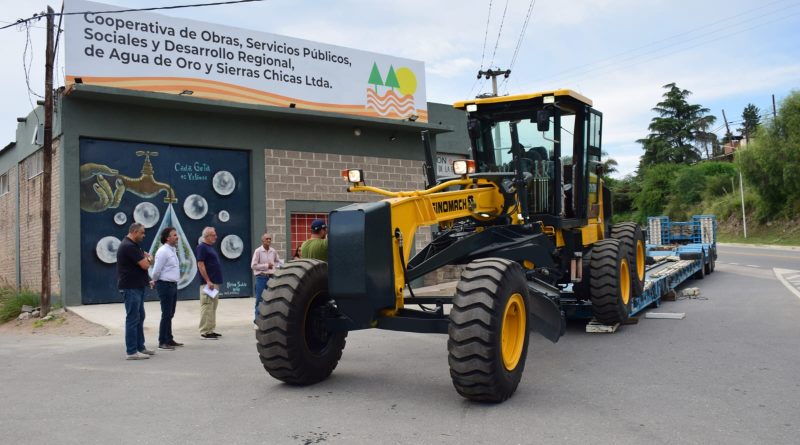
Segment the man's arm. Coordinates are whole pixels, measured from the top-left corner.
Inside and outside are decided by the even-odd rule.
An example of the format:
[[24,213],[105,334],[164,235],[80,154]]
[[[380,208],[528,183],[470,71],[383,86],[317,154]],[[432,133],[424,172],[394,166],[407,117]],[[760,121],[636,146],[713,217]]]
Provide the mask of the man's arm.
[[153,281],[157,281],[163,268],[166,261],[166,254],[160,249],[156,252],[155,261],[153,266],[152,279]]
[[207,274],[205,265],[204,261],[198,261],[197,265],[200,273],[203,279],[210,289],[214,289],[215,287],[214,285],[209,278]]

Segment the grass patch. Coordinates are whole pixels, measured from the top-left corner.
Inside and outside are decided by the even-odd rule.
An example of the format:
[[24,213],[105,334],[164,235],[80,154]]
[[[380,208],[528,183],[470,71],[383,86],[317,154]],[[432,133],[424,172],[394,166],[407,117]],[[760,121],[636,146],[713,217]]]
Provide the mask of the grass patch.
[[42,328],[45,324],[50,323],[59,325],[63,324],[66,320],[65,318],[58,315],[49,315],[44,318],[38,319],[33,322],[33,328]]
[[17,291],[13,287],[4,286],[0,288],[0,324],[14,319],[19,316],[23,305],[29,305],[35,307],[39,306],[40,301],[40,297],[38,293],[28,290]]
[[773,221],[763,224],[758,224],[755,218],[748,217],[748,237],[744,239],[743,230],[740,217],[731,217],[726,220],[720,221],[718,233],[718,241],[726,243],[760,244],[790,246],[800,246],[800,220],[779,220]]

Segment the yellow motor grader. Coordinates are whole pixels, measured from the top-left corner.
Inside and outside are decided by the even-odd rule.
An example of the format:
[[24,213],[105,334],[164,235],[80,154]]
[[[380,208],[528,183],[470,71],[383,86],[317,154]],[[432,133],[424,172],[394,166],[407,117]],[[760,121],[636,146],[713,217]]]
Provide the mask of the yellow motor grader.
[[[473,159],[454,161],[454,176],[437,180],[429,167],[426,190],[390,191],[369,186],[362,170],[344,171],[351,192],[371,192],[386,196],[382,201],[349,205],[330,213],[328,262],[301,259],[286,264],[271,280],[259,309],[257,339],[261,362],[270,375],[289,384],[308,385],[327,379],[340,360],[348,331],[372,328],[448,335],[448,358],[452,380],[458,393],[471,400],[496,403],[508,399],[516,389],[524,369],[531,330],[555,342],[565,333],[564,302],[586,305],[598,321],[610,324],[627,320],[633,297],[641,293],[645,274],[645,250],[642,230],[634,223],[611,224],[610,192],[603,186],[601,155],[602,116],[587,98],[569,89],[518,95],[482,98],[454,104],[466,112]],[[416,295],[410,285],[413,280],[448,265],[465,265],[453,297]],[[431,242],[411,258],[413,236],[419,227],[438,225]],[[433,163],[430,146],[424,134],[428,167]]]

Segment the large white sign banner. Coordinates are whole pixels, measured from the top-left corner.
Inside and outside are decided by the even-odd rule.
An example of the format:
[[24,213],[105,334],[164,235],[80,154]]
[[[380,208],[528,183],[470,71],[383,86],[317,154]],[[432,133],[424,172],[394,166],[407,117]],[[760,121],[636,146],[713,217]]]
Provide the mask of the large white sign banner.
[[80,14],[66,15],[66,84],[80,83],[173,94],[189,91],[195,97],[379,117],[403,119],[413,116],[427,123],[424,68],[423,62],[272,34],[144,12],[113,13],[124,8],[81,0],[67,0],[64,12]]

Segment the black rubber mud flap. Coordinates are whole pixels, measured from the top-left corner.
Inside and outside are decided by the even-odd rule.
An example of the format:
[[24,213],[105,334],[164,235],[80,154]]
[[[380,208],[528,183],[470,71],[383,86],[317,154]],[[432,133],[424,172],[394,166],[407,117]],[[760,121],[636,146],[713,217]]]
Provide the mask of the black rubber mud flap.
[[554,343],[558,341],[560,337],[564,335],[566,328],[566,323],[562,312],[558,304],[552,299],[538,292],[530,290],[529,295],[529,312],[531,329],[539,333],[544,337]]

